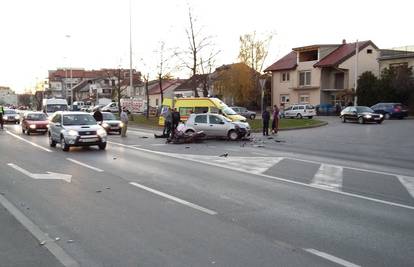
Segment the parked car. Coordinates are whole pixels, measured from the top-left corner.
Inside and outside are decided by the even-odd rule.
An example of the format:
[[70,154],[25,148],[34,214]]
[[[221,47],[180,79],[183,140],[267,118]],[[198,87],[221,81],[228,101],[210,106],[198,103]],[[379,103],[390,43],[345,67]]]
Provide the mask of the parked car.
[[400,103],[378,103],[374,105],[370,108],[376,113],[382,114],[383,115],[385,119],[395,118],[402,119],[408,116],[408,108],[404,106]]
[[248,119],[254,120],[256,116],[256,112],[250,111],[246,109],[248,108],[242,107],[229,107],[232,109],[238,114],[246,118],[250,118]]
[[103,121],[101,125],[108,133],[111,132],[117,132],[121,135],[121,131],[124,126],[122,122],[116,118],[114,114],[109,112],[102,112],[103,117]]
[[341,111],[341,113],[340,117],[343,123],[347,122],[348,121],[356,121],[361,124],[363,124],[367,122],[375,122],[379,124],[383,123],[384,117],[382,114],[373,113],[375,112],[370,108],[365,106],[350,106]]
[[48,130],[48,122],[49,124],[48,118],[46,114],[42,112],[26,112],[23,116],[21,123],[22,131],[22,132],[27,134],[28,136],[32,133],[37,133],[46,134]]
[[97,124],[96,120],[94,119],[92,115],[84,112],[73,112],[57,111],[52,117],[49,123],[49,143],[51,147],[55,147],[57,143],[60,143],[63,151],[69,151],[70,146],[90,146],[97,145],[102,150],[106,149],[107,133],[103,127]]
[[16,110],[12,109],[4,109],[4,113],[3,118],[4,123],[12,123],[19,124],[21,115],[18,114]]
[[204,132],[207,137],[223,137],[228,138],[233,141],[241,138],[250,136],[250,125],[246,122],[233,122],[228,118],[218,114],[210,113],[204,113],[200,114],[191,114],[186,122],[185,127],[185,133],[195,133],[200,131]]
[[296,118],[301,119],[304,117],[311,119],[316,115],[316,111],[314,106],[307,104],[301,104],[297,105],[293,105],[284,109],[283,114],[284,117],[287,118]]

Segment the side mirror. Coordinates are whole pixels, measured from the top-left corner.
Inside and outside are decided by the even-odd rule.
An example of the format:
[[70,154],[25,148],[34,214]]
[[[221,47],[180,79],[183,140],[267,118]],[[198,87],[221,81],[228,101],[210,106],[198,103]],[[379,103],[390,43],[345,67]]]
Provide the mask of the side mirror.
[[57,127],[61,127],[61,123],[55,123],[56,128]]
[[223,121],[221,121],[220,124],[225,124],[225,122]]

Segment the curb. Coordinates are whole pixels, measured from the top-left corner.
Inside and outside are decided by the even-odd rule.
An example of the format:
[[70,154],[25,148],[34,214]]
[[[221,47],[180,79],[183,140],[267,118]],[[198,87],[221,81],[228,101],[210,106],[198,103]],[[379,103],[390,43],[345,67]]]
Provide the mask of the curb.
[[[300,130],[304,129],[315,128],[320,127],[328,125],[328,122],[324,121],[323,122],[318,124],[306,126],[292,127],[280,129],[277,131],[283,131]],[[261,133],[261,130],[256,130],[252,132],[255,133]]]

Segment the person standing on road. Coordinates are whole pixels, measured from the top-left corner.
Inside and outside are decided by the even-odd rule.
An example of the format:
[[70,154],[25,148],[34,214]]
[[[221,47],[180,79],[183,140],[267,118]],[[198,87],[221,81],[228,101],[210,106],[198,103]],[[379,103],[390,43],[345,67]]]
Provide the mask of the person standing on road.
[[93,116],[98,123],[102,124],[103,120],[103,115],[101,111],[100,112],[100,108],[97,108],[93,115]]
[[180,118],[180,114],[177,110],[176,108],[173,109],[172,118],[172,130],[175,131],[181,119]]
[[2,105],[0,105],[0,126],[2,131],[3,129],[3,128],[4,120],[3,122],[4,109]]
[[172,122],[173,119],[171,110],[168,106],[167,109],[163,116],[164,116],[164,128],[163,135],[165,135],[169,136],[171,132]]
[[272,130],[272,134],[277,134],[278,130],[279,122],[279,109],[277,105],[274,105],[273,114]]
[[129,119],[128,116],[127,112],[126,111],[126,107],[123,107],[120,115],[121,123],[122,121],[123,125],[121,132],[121,137],[126,137],[127,128]]
[[263,131],[263,136],[267,136],[269,135],[268,132],[269,128],[270,114],[268,110],[266,108],[262,115]]

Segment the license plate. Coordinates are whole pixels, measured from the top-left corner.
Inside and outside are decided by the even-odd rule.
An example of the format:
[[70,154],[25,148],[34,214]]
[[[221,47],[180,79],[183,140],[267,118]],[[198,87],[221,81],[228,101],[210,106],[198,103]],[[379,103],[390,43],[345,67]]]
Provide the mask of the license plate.
[[374,118],[374,120],[380,120],[380,118]]
[[47,129],[37,129],[37,131],[47,131]]
[[79,139],[79,142],[83,143],[92,142],[96,142],[100,139],[96,138],[90,138],[86,139]]
[[110,127],[111,130],[118,130],[120,128],[118,127]]

